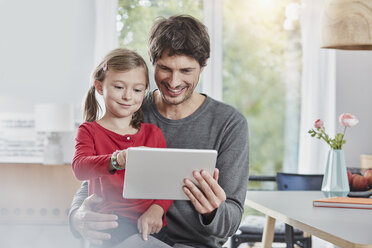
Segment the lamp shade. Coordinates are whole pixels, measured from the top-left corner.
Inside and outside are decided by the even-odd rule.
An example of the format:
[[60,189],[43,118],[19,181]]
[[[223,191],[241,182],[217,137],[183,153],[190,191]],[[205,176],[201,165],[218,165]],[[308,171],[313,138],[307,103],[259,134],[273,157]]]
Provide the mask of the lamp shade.
[[35,117],[35,127],[36,131],[43,132],[68,132],[74,130],[73,109],[73,104],[59,104],[51,103],[49,104],[36,104],[34,109]]
[[321,29],[321,48],[328,48],[348,50],[372,50],[372,0],[327,0],[323,11]]

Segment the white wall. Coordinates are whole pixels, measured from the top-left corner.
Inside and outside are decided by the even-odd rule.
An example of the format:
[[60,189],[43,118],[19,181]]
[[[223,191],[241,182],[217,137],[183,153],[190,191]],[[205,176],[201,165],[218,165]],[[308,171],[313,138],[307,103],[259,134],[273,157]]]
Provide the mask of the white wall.
[[[22,0],[12,1],[0,0],[0,112],[32,112],[35,103],[72,103],[75,107],[75,118],[81,121],[81,110],[82,102],[90,82],[90,75],[93,68],[95,25],[94,0],[66,0],[62,1],[38,0]],[[73,153],[74,141],[74,134],[63,134],[65,162],[70,162]]]
[[[357,116],[360,122],[357,126],[347,129],[345,137],[347,141],[344,147],[346,162],[349,167],[360,167],[360,154],[372,154],[372,51],[344,51],[338,50],[336,54],[336,112],[338,116],[342,113],[349,112]],[[342,130],[339,124],[337,125],[338,131],[342,131]]]
[[[75,105],[77,118],[81,115],[80,111],[82,100],[89,85],[90,74],[93,67],[94,35],[95,16],[94,9],[94,1],[90,0],[20,0],[14,1],[0,0],[0,112],[32,112],[35,103],[46,103],[50,102],[63,103],[71,103]],[[0,225],[0,247],[33,247],[37,248],[62,247],[80,247],[80,241],[74,239],[66,226],[44,226],[40,225],[34,226]],[[73,138],[69,140],[72,145],[69,150],[73,150]]]
[[94,0],[66,0],[62,1],[40,0],[22,0],[12,1],[0,0],[0,112],[9,111],[26,112],[33,111],[33,103],[44,102],[73,103],[79,108],[89,83],[89,75],[93,66],[94,26]]

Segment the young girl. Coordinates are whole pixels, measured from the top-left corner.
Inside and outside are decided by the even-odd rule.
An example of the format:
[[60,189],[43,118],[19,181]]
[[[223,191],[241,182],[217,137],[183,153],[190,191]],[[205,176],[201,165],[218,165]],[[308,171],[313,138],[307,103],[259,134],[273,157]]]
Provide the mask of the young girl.
[[[120,47],[110,52],[98,66],[93,74],[94,85],[90,89],[85,100],[84,111],[85,122],[79,128],[77,134],[75,152],[72,164],[72,168],[75,175],[79,180],[89,180],[89,195],[96,194],[103,198],[103,201],[95,206],[97,211],[103,213],[113,213],[118,215],[119,227],[111,230],[111,239],[104,242],[104,247],[114,246],[133,234],[140,232],[146,241],[148,234],[157,233],[166,223],[165,215],[173,201],[166,200],[149,200],[123,199],[122,193],[125,170],[126,148],[141,146],[165,148],[166,144],[165,139],[160,129],[154,125],[143,123],[143,118],[141,110],[141,105],[149,85],[148,69],[142,57],[134,52]],[[97,120],[98,112],[100,107],[95,97],[95,90],[103,97],[106,111],[102,118]]]

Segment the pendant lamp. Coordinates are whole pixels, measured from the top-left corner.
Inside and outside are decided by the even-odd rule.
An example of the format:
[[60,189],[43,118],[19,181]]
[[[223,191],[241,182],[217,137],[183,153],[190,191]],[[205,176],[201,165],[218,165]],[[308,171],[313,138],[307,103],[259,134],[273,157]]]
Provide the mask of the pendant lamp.
[[327,0],[325,4],[322,17],[321,32],[321,47],[326,48],[348,50],[372,50],[372,0]]

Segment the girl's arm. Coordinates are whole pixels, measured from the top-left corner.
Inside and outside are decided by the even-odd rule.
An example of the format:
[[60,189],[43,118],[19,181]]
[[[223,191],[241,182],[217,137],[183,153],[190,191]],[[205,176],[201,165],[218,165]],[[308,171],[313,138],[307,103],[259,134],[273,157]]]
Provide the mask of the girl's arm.
[[93,135],[84,124],[78,128],[76,139],[75,152],[72,163],[72,169],[76,178],[80,180],[84,180],[93,179],[102,176],[109,175],[111,174],[108,168],[112,154],[96,155],[96,152],[94,144],[94,137]]

